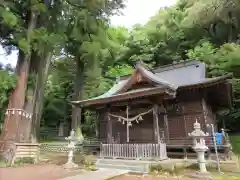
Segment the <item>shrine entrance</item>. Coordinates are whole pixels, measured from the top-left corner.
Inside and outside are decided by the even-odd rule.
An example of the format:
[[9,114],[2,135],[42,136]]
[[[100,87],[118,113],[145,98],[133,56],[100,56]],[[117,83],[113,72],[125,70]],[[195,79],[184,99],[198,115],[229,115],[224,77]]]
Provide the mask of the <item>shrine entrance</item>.
[[142,109],[138,109],[130,106],[126,106],[125,113],[118,114],[110,113],[109,114],[109,118],[111,119],[112,123],[112,131],[113,143],[150,143],[154,142],[153,112],[154,108]]
[[107,124],[107,143],[101,143],[100,157],[105,158],[135,159],[145,159],[143,160],[157,159],[162,160],[167,158],[166,148],[166,144],[163,142],[161,140],[159,124],[159,106],[155,104],[141,104],[134,105],[131,103],[124,106],[114,107],[112,106],[110,111],[107,114],[108,119]]

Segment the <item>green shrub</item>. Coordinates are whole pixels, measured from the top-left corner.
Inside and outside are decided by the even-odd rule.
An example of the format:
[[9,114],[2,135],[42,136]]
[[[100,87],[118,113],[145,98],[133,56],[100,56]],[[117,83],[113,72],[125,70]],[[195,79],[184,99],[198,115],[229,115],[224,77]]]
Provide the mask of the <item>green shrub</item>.
[[15,160],[14,164],[15,166],[19,166],[27,164],[34,164],[34,158],[28,157],[24,158],[19,158]]
[[233,152],[236,154],[240,155],[240,136],[230,136],[230,140],[233,148]]

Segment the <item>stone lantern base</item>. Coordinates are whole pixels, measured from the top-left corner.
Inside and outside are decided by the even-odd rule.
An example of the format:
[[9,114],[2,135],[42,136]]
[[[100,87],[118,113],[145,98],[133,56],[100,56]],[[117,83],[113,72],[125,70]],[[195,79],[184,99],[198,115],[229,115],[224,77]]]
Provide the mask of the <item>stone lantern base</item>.
[[192,178],[198,179],[209,180],[214,180],[214,177],[210,174],[212,173],[206,172],[202,173],[204,172],[197,172],[187,175]]
[[62,166],[66,169],[75,169],[79,167],[78,165],[72,162],[68,162]]

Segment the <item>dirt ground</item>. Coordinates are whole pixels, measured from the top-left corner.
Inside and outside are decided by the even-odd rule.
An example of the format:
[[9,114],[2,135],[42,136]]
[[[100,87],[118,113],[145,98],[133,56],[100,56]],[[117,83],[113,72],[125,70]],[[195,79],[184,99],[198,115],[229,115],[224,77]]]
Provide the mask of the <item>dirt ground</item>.
[[159,175],[135,175],[128,174],[120,176],[112,179],[115,180],[193,180],[195,179],[185,177],[177,176],[172,176],[174,177],[169,176]]
[[83,173],[83,171],[79,170],[72,170],[70,171],[65,169],[60,166],[49,164],[43,164],[41,165],[28,165],[23,167],[7,168],[0,168],[0,180],[46,180],[56,180],[70,176],[74,176],[78,174]]
[[[9,168],[0,168],[0,180],[58,180],[66,177],[78,175],[85,172],[83,171],[85,170],[69,170],[65,169],[60,165],[62,165],[67,162],[67,154],[65,153],[54,153],[50,152],[48,153],[44,153],[40,155],[40,156],[42,160],[44,159],[48,161],[42,161],[38,164],[34,165],[29,164],[29,165],[20,166]],[[74,160],[74,162],[78,162],[79,164],[82,160],[84,158],[80,155],[75,155]],[[93,159],[90,155],[88,158],[90,157],[89,161]]]
[[[176,176],[160,175],[138,175],[128,174],[124,174],[126,175],[119,176],[112,179],[113,180],[196,180],[196,178],[191,178],[184,176]],[[215,179],[218,180],[240,180],[240,176],[234,176],[224,175],[220,177],[219,176],[215,176]]]

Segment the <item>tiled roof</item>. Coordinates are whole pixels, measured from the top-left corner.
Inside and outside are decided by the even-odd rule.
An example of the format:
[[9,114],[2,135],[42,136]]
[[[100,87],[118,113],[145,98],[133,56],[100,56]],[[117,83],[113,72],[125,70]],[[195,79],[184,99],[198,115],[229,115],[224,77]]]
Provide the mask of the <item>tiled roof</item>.
[[[198,61],[192,61],[188,62],[185,62],[166,66],[155,69],[152,71],[148,70],[142,66],[137,64],[136,68],[137,68],[141,71],[150,79],[155,83],[156,83],[156,87],[160,87],[161,86],[164,88],[169,88],[176,91],[177,89],[187,87],[199,85],[205,85],[223,80],[225,80],[229,77],[225,76],[224,76],[213,78],[206,78],[205,73],[206,68],[204,64]],[[118,92],[119,90],[123,89],[126,84],[131,80],[131,76],[128,76],[123,78],[119,81],[107,92],[100,96],[90,99],[81,101],[77,101],[73,102],[73,104],[77,104],[83,102],[100,99],[119,95]],[[141,91],[148,91],[149,89],[143,89],[137,90],[138,92]],[[137,92],[135,91],[129,91],[125,93],[132,93]]]

